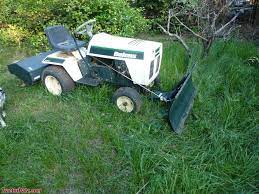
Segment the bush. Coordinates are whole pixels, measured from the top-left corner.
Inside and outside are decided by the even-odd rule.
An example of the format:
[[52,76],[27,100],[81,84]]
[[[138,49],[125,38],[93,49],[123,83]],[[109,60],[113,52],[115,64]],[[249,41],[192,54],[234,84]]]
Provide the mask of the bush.
[[149,18],[154,23],[158,22],[161,23],[165,23],[168,15],[168,10],[174,8],[178,7],[181,11],[187,11],[193,8],[193,6],[195,6],[199,0],[155,0],[151,1],[139,0],[134,0],[132,4],[133,7],[138,7],[144,10],[145,17]]
[[[106,30],[105,31],[113,34],[117,34],[127,36],[131,36],[146,29],[146,22],[141,14],[139,9],[135,9],[131,8],[129,4],[124,0],[97,0],[95,1],[83,0],[80,2],[77,0],[69,0],[66,4],[66,15],[67,13],[66,21],[70,21],[71,27],[74,27],[79,24],[91,18],[96,18],[98,22],[95,29],[98,31]],[[80,17],[80,13],[83,13]]]
[[6,25],[6,26],[1,28],[0,31],[0,39],[1,43],[6,44],[16,44],[20,45],[22,41],[26,39],[27,36],[28,38],[29,32],[23,29],[22,28],[15,25]]
[[0,16],[0,25],[7,25],[11,24],[30,32],[33,37],[28,38],[32,40],[39,39],[34,36],[42,36],[43,29],[48,25],[63,24],[72,30],[87,20],[94,18],[97,18],[97,24],[94,31],[103,31],[114,34],[128,36],[132,36],[146,29],[147,27],[147,22],[141,14],[141,10],[138,8],[133,8],[128,4],[127,0],[50,0],[18,0],[20,1],[12,0],[2,0],[0,4],[1,13]]

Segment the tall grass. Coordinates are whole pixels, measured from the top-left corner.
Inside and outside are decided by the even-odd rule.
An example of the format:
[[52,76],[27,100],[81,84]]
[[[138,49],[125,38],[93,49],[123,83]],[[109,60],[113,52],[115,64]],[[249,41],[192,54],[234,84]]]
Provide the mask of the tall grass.
[[[2,49],[0,55],[0,85],[6,89],[8,97],[7,106],[7,121],[8,127],[0,130],[0,188],[20,187],[35,188],[42,188],[44,193],[134,193],[138,192],[147,193],[220,193],[224,192],[239,193],[258,193],[259,168],[258,100],[258,66],[252,66],[244,62],[250,57],[259,55],[253,44],[237,41],[233,41],[225,46],[222,42],[218,42],[213,46],[210,56],[203,60],[199,59],[199,47],[195,46],[194,55],[198,61],[198,65],[193,77],[198,93],[192,113],[187,120],[185,132],[180,136],[172,132],[163,116],[164,105],[157,102],[153,102],[144,97],[144,106],[140,113],[135,115],[129,115],[121,114],[112,104],[110,98],[116,88],[108,85],[104,85],[96,88],[80,86],[72,93],[58,98],[47,93],[40,84],[29,87],[22,87],[21,82],[7,72],[7,64],[16,59],[30,54],[33,51]],[[184,50],[177,44],[164,42],[164,54],[161,75],[163,88],[169,89],[184,73],[185,69]]]

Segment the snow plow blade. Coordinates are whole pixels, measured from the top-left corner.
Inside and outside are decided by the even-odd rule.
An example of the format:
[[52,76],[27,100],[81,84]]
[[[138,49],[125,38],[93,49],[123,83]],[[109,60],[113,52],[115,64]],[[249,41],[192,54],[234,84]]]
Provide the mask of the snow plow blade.
[[184,127],[185,120],[186,120],[192,108],[195,96],[196,96],[196,90],[193,84],[192,79],[192,73],[188,73],[177,85],[170,94],[170,107],[168,115],[171,126],[174,131],[179,134],[183,131]]

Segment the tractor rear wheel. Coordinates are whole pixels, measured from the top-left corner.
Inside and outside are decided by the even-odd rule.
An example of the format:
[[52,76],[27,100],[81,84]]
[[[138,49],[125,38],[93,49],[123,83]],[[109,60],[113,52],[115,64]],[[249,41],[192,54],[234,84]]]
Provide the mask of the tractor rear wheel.
[[129,113],[138,112],[139,112],[142,105],[142,102],[140,94],[134,89],[129,87],[121,87],[114,93],[113,97],[113,101],[118,108],[123,112]]
[[64,69],[63,67],[57,66],[49,66],[43,71],[42,76],[42,82],[45,87],[50,93],[54,95],[59,96],[64,93],[68,92],[74,89],[75,88],[75,84],[71,77],[68,74]]

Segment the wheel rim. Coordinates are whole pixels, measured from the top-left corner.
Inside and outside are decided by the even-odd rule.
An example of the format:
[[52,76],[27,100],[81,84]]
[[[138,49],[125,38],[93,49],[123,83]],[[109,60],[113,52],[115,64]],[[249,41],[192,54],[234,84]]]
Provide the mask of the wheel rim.
[[60,82],[53,76],[49,75],[45,77],[45,85],[48,91],[54,95],[58,96],[61,95],[62,91],[62,88]]
[[122,96],[118,98],[116,102],[117,106],[121,111],[129,113],[133,111],[134,109],[134,103],[129,97],[125,96]]

